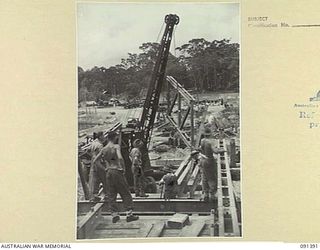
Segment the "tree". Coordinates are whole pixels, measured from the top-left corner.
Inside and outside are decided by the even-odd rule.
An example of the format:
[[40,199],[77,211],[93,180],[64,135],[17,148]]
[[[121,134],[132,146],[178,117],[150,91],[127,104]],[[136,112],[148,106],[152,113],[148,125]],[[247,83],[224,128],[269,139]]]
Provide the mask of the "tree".
[[139,97],[140,92],[141,88],[140,88],[139,84],[135,83],[129,83],[126,87],[126,91],[128,96],[127,97],[129,102],[129,100],[133,100],[137,98],[138,97]]
[[239,45],[234,43],[230,43],[230,41],[225,39],[219,41],[216,40],[209,42],[204,39],[192,39],[187,43],[176,49],[180,52],[179,61],[186,65],[190,77],[193,81],[195,86],[199,91],[208,90],[224,90],[232,88],[236,90],[236,86],[238,86],[239,70]]
[[[230,43],[230,40],[224,39],[210,42],[202,38],[198,38],[191,40],[187,43],[176,49],[179,52],[177,57],[169,53],[166,70],[166,74],[172,76],[186,88],[195,88],[199,91],[203,91],[232,90],[237,91],[239,88],[239,44],[235,43]],[[102,94],[105,90],[114,95],[118,95],[128,91],[131,97],[137,96],[142,90],[147,88],[150,82],[153,69],[157,59],[157,54],[159,47],[159,43],[143,43],[139,48],[141,53],[129,53],[127,58],[121,59],[121,63],[108,68],[96,66],[89,70],[85,71],[80,67],[78,67],[78,89],[80,95],[80,87],[86,94],[87,100],[102,100],[106,97]]]

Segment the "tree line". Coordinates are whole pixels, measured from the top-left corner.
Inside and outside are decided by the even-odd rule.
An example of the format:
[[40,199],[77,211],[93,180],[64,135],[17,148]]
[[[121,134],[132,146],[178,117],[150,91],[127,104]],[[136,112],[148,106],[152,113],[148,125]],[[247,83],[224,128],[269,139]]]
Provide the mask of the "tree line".
[[[202,38],[200,39],[193,39],[180,47],[176,48],[176,56],[170,53],[168,59],[166,74],[172,76],[187,89],[193,89],[200,93],[206,91],[239,91],[239,43],[231,43],[228,39],[216,40],[210,42]],[[78,67],[78,81],[79,101],[90,100],[105,100],[108,95],[126,95],[128,99],[132,99],[144,93],[150,81],[152,72],[156,59],[158,49],[160,45],[157,43],[149,43],[143,43],[139,48],[141,53],[129,53],[127,58],[121,59],[121,63],[108,68],[96,66],[89,70],[84,71],[81,67]]]

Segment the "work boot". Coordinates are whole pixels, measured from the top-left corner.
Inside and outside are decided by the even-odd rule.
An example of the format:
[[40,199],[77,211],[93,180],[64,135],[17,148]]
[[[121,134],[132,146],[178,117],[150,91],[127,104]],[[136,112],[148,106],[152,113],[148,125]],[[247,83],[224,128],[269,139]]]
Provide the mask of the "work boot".
[[120,216],[118,215],[112,217],[112,222],[115,223],[119,221],[120,220]]
[[128,222],[130,222],[135,221],[139,219],[139,216],[138,216],[131,214],[129,215],[127,215],[126,220]]

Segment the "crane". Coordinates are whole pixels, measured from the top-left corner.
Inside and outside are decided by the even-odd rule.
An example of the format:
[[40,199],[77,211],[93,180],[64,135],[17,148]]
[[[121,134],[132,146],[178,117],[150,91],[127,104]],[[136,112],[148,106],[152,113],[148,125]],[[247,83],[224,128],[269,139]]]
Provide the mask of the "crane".
[[158,106],[159,102],[160,94],[165,76],[165,72],[168,59],[170,46],[173,34],[174,26],[178,24],[180,19],[177,15],[173,14],[169,14],[165,16],[165,21],[166,25],[165,30],[163,34],[160,46],[157,56],[156,64],[155,64],[152,75],[148,90],[146,99],[144,103],[143,110],[140,120],[140,128],[143,133],[143,139],[146,145],[149,144]]
[[[143,108],[142,114],[139,120],[139,125],[135,128],[125,128],[121,129],[121,124],[115,129],[120,130],[121,138],[121,150],[127,170],[126,175],[129,185],[133,183],[133,178],[130,167],[131,166],[131,162],[129,158],[129,150],[134,140],[138,138],[144,142],[144,146],[142,148],[142,160],[145,172],[146,171],[150,170],[151,166],[148,151],[148,145],[150,141],[153,127],[158,107],[160,97],[160,93],[162,88],[165,77],[165,73],[174,29],[174,26],[178,24],[180,19],[176,14],[167,14],[164,20],[166,24],[165,28],[156,57],[156,62],[153,69],[152,74]],[[153,181],[153,185],[155,185]]]
[[[151,167],[148,151],[148,147],[151,137],[159,102],[161,90],[165,79],[165,73],[169,54],[170,46],[172,39],[174,28],[174,26],[178,24],[180,19],[176,14],[167,14],[164,20],[166,24],[165,28],[156,57],[156,61],[152,73],[151,80],[148,87],[147,94],[144,104],[142,114],[137,127],[131,130],[127,128],[122,131],[122,152],[126,165],[130,166],[129,151],[130,145],[137,138],[141,139],[144,143],[143,147],[141,148],[142,154],[142,160],[146,176],[148,176],[148,172]],[[130,185],[133,181],[131,171],[127,171],[126,177]],[[156,184],[152,178],[148,177],[153,186]]]

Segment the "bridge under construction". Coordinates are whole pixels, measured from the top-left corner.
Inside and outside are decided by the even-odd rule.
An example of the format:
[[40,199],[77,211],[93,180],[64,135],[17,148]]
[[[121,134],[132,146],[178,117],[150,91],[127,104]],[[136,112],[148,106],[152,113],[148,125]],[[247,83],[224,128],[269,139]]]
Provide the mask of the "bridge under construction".
[[[79,146],[79,188],[83,194],[83,199],[79,199],[77,205],[77,239],[132,238],[159,237],[241,237],[242,233],[241,220],[241,197],[239,187],[235,190],[235,182],[240,183],[241,177],[239,131],[239,127],[216,114],[227,113],[231,118],[233,109],[222,99],[201,102],[188,91],[173,76],[164,76],[174,27],[180,22],[177,15],[170,14],[165,17],[166,26],[161,41],[150,83],[144,104],[140,113],[140,119],[134,124],[129,126],[118,121],[102,132],[105,137],[112,131],[117,131],[120,135],[121,152],[125,161],[127,182],[132,188],[133,182],[129,152],[134,140],[139,139],[145,143],[142,151],[145,176],[147,197],[133,197],[134,213],[140,216],[140,220],[128,223],[121,220],[117,223],[112,223],[110,210],[108,202],[103,199],[93,202],[89,200],[88,184],[85,174],[86,164],[90,166],[90,160],[86,162],[85,155],[92,142],[90,135]],[[213,127],[213,132],[209,139],[211,144],[220,151],[213,155],[217,163],[217,191],[213,200],[204,201],[202,197],[202,185],[201,166],[191,155],[192,150],[198,150],[205,126]],[[168,200],[164,197],[162,187],[158,185],[162,177],[166,174],[167,170],[173,173],[177,179],[175,198]],[[165,85],[168,94],[167,107],[162,110],[158,107],[163,85]],[[180,157],[171,157],[161,158],[160,154],[169,148],[179,149],[181,153]],[[117,202],[122,216],[125,212],[122,201],[118,196]]]

